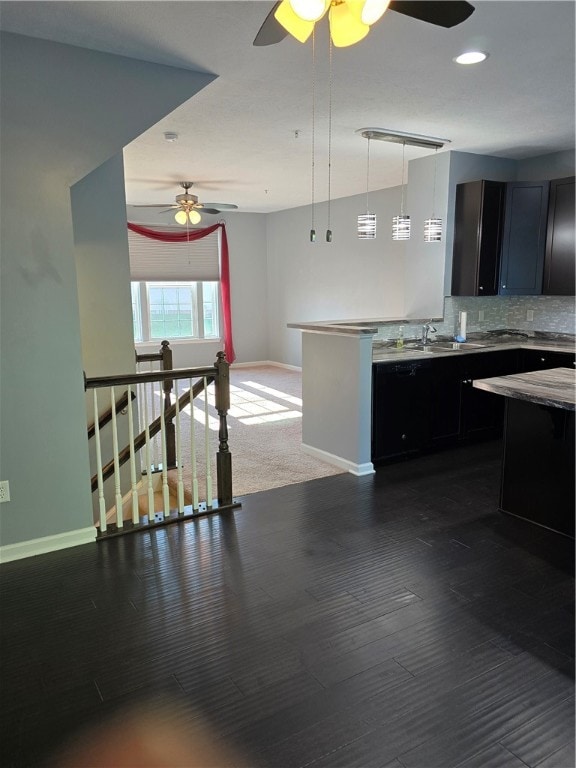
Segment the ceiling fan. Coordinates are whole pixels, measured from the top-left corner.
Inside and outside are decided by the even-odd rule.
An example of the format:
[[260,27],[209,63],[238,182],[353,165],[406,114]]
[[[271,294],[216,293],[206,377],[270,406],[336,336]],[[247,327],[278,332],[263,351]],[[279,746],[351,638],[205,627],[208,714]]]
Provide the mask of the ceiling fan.
[[195,224],[201,222],[201,213],[210,214],[217,214],[225,210],[233,210],[238,208],[236,204],[214,203],[201,203],[196,195],[190,193],[189,190],[193,186],[193,182],[189,181],[182,181],[179,186],[184,189],[184,193],[176,195],[174,204],[167,203],[163,204],[136,205],[132,207],[165,208],[159,213],[165,213],[176,209],[175,219],[178,223],[183,225],[188,223]]
[[464,0],[280,0],[274,6],[264,21],[253,43],[256,47],[276,44],[290,34],[303,43],[312,33],[315,23],[328,13],[331,37],[334,45],[340,47],[352,45],[367,35],[372,24],[379,20],[387,9],[428,23],[447,28],[455,26],[466,20],[474,12],[474,7]]

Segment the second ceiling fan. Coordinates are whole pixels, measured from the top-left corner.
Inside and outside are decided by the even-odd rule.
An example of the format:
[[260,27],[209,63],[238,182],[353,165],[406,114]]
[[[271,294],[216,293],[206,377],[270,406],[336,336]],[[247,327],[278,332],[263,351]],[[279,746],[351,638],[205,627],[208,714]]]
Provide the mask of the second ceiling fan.
[[225,210],[234,210],[238,208],[236,204],[218,203],[200,203],[198,196],[189,192],[194,183],[190,181],[181,181],[180,186],[184,189],[184,193],[176,195],[174,203],[159,204],[137,205],[132,207],[161,208],[165,208],[160,213],[170,212],[176,209],[175,218],[176,222],[183,225],[189,223],[194,225],[201,221],[201,214],[218,214]]

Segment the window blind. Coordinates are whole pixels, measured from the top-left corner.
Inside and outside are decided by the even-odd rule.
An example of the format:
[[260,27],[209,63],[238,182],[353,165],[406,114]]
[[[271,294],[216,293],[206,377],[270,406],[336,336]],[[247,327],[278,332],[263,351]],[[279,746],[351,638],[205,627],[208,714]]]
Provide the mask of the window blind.
[[[174,243],[157,241],[128,230],[131,281],[208,281],[219,280],[219,230],[193,242]],[[154,226],[156,231],[173,232],[175,228]]]

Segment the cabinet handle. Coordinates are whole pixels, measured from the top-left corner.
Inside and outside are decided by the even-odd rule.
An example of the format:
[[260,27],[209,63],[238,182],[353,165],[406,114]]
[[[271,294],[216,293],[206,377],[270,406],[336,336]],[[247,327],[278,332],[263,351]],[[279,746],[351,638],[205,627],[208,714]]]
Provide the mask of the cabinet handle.
[[407,436],[406,434],[402,434],[401,437],[401,439],[405,441],[406,439],[407,441]]
[[504,289],[506,289],[506,285],[503,284],[502,287]]
[[479,286],[479,289],[480,291],[483,290],[483,286]]
[[541,357],[540,360],[542,362],[546,362],[546,358],[545,357]]

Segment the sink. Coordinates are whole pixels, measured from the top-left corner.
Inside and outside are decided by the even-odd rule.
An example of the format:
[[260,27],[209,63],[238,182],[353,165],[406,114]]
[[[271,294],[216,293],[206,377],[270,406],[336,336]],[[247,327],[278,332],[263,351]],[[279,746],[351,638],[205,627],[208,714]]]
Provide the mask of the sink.
[[479,349],[484,348],[488,345],[482,343],[462,342],[432,342],[426,345],[419,343],[411,343],[409,342],[404,344],[404,349],[411,351],[420,351],[430,353],[440,353],[450,351]]

